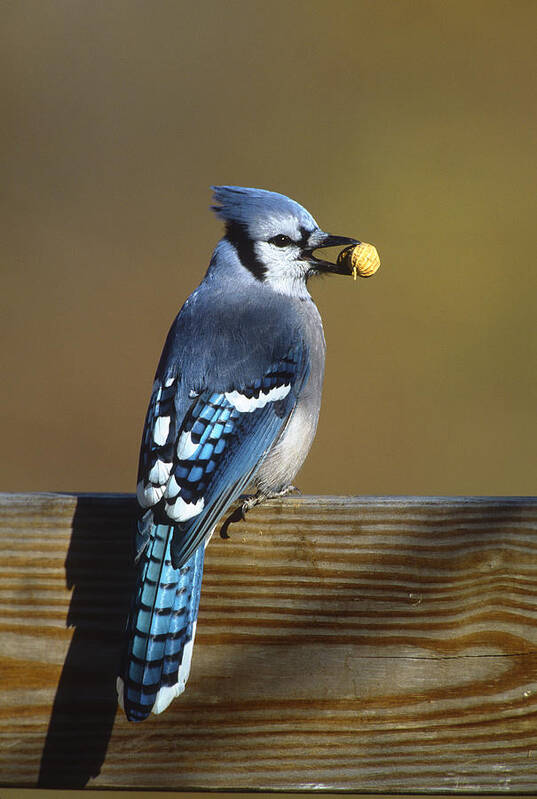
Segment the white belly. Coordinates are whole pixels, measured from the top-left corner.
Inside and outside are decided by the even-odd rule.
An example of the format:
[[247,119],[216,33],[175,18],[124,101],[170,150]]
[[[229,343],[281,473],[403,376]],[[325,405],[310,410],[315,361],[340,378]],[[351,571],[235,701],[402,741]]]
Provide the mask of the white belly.
[[281,490],[290,485],[303,463],[309,451],[315,436],[321,404],[322,386],[324,374],[325,344],[321,320],[316,307],[312,301],[308,310],[311,315],[307,329],[309,333],[310,370],[307,382],[303,388],[296,406],[281,436],[266,457],[255,478],[255,485],[263,494]]

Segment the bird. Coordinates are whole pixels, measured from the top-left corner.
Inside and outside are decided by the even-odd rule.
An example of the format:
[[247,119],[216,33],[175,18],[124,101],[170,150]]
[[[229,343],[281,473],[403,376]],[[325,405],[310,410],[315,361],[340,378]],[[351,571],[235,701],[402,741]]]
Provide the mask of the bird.
[[304,206],[282,194],[264,189],[224,185],[212,187],[214,202],[211,208],[224,223],[224,234],[215,249],[203,281],[186,300],[169,331],[155,376],[141,442],[136,496],[140,510],[135,537],[137,581],[127,625],[117,684],[118,699],[129,721],[139,722],[166,709],[184,690],[190,671],[200,597],[205,547],[217,524],[249,486],[256,491],[239,505],[242,516],[261,502],[288,494],[314,440],[320,410],[325,358],[325,341],[321,316],[308,290],[308,280],[318,274],[353,274],[346,262],[333,263],[315,254],[319,249],[359,244],[357,239],[325,233]]

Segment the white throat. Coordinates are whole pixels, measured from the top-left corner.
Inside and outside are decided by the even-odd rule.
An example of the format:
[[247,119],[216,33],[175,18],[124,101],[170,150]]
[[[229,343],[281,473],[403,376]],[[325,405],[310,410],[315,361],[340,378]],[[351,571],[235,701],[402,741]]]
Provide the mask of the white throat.
[[306,285],[306,276],[309,269],[309,263],[297,259],[299,248],[289,248],[290,252],[286,253],[287,257],[281,252],[268,243],[260,241],[255,243],[254,248],[257,256],[267,269],[263,280],[275,292],[297,298],[311,298]]
[[294,298],[307,299],[311,298],[304,279],[304,275],[302,271],[298,274],[294,273],[288,269],[279,274],[269,270],[265,277],[264,282],[272,288],[275,292],[293,297]]

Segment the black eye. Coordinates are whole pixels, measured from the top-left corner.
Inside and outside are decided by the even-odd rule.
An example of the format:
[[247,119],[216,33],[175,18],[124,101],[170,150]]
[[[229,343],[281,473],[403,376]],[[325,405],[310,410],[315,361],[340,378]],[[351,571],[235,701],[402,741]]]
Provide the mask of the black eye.
[[288,236],[280,234],[272,237],[267,242],[273,244],[280,248],[288,246],[293,243],[291,238]]

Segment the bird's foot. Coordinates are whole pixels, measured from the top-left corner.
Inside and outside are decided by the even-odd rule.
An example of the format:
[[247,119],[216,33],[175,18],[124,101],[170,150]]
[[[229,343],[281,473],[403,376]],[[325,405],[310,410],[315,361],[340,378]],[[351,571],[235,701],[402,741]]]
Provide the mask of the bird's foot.
[[[299,488],[293,485],[289,485],[284,488],[278,491],[270,492],[268,494],[262,495],[256,504],[260,504],[260,502],[264,502],[266,500],[281,498],[286,496],[292,493],[301,494],[301,492]],[[259,493],[255,495],[257,497]]]
[[247,512],[253,508],[271,499],[281,498],[292,493],[301,493],[299,489],[293,485],[289,485],[281,490],[267,493],[263,493],[259,491],[254,495],[246,496],[243,502],[227,517],[222,526],[220,532],[220,537],[224,539],[229,539],[228,529],[230,524],[245,520]]

